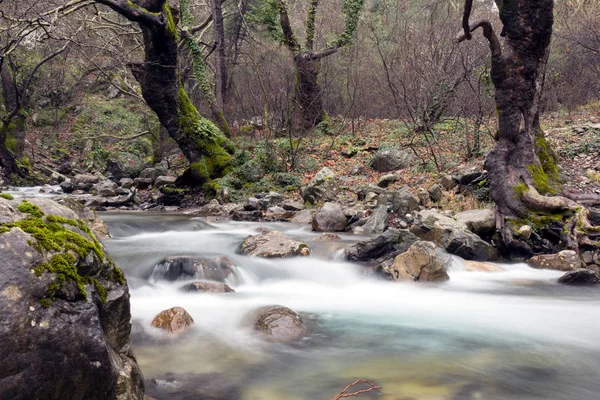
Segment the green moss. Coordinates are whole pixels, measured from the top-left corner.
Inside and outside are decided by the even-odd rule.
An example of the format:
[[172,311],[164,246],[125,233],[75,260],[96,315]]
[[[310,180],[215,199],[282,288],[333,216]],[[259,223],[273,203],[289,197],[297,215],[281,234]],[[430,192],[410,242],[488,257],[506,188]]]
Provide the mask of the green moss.
[[170,6],[169,6],[168,2],[164,2],[162,10],[163,15],[167,23],[165,28],[168,33],[174,38],[177,40],[178,38],[177,26]]
[[0,197],[1,197],[7,200],[13,200],[14,198],[11,194],[7,193],[0,193]]
[[540,194],[555,194],[557,191],[555,187],[553,186],[554,180],[545,172],[543,168],[535,165],[529,165],[527,168],[530,173],[535,187]]
[[[79,274],[78,263],[92,254],[95,262],[100,263],[106,261],[102,246],[82,220],[74,220],[60,216],[50,215],[45,216],[42,210],[37,205],[24,201],[17,207],[22,213],[29,214],[27,218],[12,223],[0,224],[0,234],[7,232],[16,227],[31,235],[35,240],[28,243],[43,256],[51,252],[53,253],[46,262],[39,265],[32,271],[39,277],[45,272],[57,274],[54,280],[47,288],[45,297],[39,301],[45,307],[49,306],[51,301],[56,299],[56,294],[66,282],[74,282],[83,298],[87,299],[85,286],[93,284],[102,302],[106,302],[107,293],[105,288],[93,277]],[[125,282],[123,274],[111,261],[110,277],[115,281],[121,284]],[[74,227],[86,233],[86,237],[71,230],[67,226]]]
[[523,197],[522,196],[530,189],[523,183],[519,184],[514,187],[515,197],[519,199]]
[[543,170],[551,179],[556,180],[558,177],[558,166],[556,162],[556,156],[553,150],[542,133],[536,137],[536,153],[539,159],[541,167]]

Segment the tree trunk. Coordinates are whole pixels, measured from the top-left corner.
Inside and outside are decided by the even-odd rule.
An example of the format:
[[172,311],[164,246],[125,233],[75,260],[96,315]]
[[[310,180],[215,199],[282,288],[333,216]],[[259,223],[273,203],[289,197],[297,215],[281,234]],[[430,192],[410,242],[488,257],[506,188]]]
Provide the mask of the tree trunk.
[[216,99],[218,106],[223,110],[225,106],[227,97],[227,78],[228,74],[227,69],[227,61],[225,49],[225,36],[223,20],[222,4],[222,0],[211,0],[211,7],[214,24],[214,30],[215,52],[216,56],[215,65],[216,87]]
[[196,182],[202,184],[224,175],[230,170],[232,163],[230,154],[233,150],[230,143],[213,123],[201,116],[190,100],[181,83],[178,66],[178,58],[176,22],[169,5],[165,3],[161,12],[166,20],[166,25],[149,25],[140,23],[144,39],[145,61],[144,65],[136,64],[130,66],[135,77],[141,86],[143,96],[148,105],[157,115],[161,123],[176,142],[190,164],[191,177]]
[[25,129],[25,119],[24,115],[21,111],[19,102],[18,91],[8,67],[7,62],[2,62],[0,69],[0,76],[1,80],[3,97],[7,114],[1,121],[0,134],[0,163],[9,179],[11,176],[24,178],[28,175],[26,171],[18,165],[17,160],[22,154],[24,149]]
[[318,83],[318,77],[320,66],[319,60],[314,60],[303,54],[298,54],[294,58],[297,76],[297,80],[295,90],[295,100],[300,108],[302,132],[308,132],[320,123],[326,118],[322,96],[322,91]]

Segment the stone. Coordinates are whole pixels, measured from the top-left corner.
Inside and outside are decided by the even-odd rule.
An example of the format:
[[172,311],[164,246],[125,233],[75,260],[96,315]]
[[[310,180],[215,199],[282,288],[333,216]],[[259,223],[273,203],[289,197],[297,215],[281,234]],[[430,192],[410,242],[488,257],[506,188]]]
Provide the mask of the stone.
[[66,180],[62,182],[59,185],[63,192],[68,194],[73,192],[74,190],[74,186],[70,180]]
[[58,168],[58,172],[62,174],[67,175],[71,174],[73,171],[73,166],[69,161],[65,161],[61,163]]
[[300,340],[307,335],[307,329],[300,315],[294,311],[286,307],[277,305],[262,307],[254,311],[245,318],[246,324],[251,326],[262,338],[268,341],[282,343],[288,343]]
[[558,279],[558,283],[569,285],[579,286],[592,285],[596,285],[600,284],[600,272],[588,269],[576,269],[576,270],[567,272],[567,273]]
[[271,191],[263,198],[267,201],[268,205],[276,205],[280,204],[283,200],[283,196],[277,192]]
[[203,216],[228,215],[228,211],[221,205],[217,199],[212,199],[209,203],[203,206],[199,209],[198,214]]
[[282,208],[285,210],[290,211],[300,211],[304,209],[305,208],[303,203],[298,201],[287,201],[282,204]]
[[166,176],[168,172],[164,170],[159,168],[144,168],[146,169],[142,170],[139,176],[140,179],[149,179],[151,180],[151,184],[154,183],[159,176]]
[[443,175],[440,179],[439,184],[446,190],[450,190],[456,187],[457,183],[451,175]]
[[386,188],[391,184],[400,181],[400,177],[398,175],[394,174],[386,174],[380,178],[377,184],[377,186],[381,187],[382,188]]
[[134,181],[134,186],[138,189],[143,190],[149,188],[152,184],[153,183],[152,179],[148,178],[135,178]]
[[441,257],[438,253],[437,247],[434,243],[423,241],[417,241],[405,252],[397,256],[391,266],[384,266],[377,269],[378,273],[382,274],[387,278],[394,281],[447,281],[449,277],[446,270],[446,264],[449,260]]
[[291,220],[292,223],[301,224],[311,224],[313,219],[313,217],[310,211],[311,210],[303,210],[296,213],[296,214]]
[[313,204],[322,203],[335,200],[336,199],[339,188],[335,178],[335,173],[327,167],[325,167],[318,171],[306,187],[301,190],[301,193],[304,201]]
[[194,320],[184,308],[180,307],[173,307],[169,309],[161,311],[152,321],[152,326],[163,329],[170,333],[175,333],[175,334],[183,332],[194,324]]
[[531,237],[532,233],[532,228],[528,225],[524,225],[520,227],[517,232],[520,237],[525,240],[527,240]]
[[235,292],[231,287],[224,283],[215,282],[207,281],[197,281],[184,285],[181,289],[182,291],[187,292],[196,292],[219,293],[228,293]]
[[361,185],[356,191],[359,200],[366,200],[367,195],[370,193],[374,193],[378,195],[386,191],[382,188],[376,185],[372,184],[364,184],[366,185]]
[[121,187],[128,189],[134,186],[134,180],[130,178],[121,178],[119,182]]
[[244,205],[244,210],[249,211],[254,211],[259,209],[259,201],[258,199],[254,197],[250,197],[249,199],[248,197],[247,203],[248,204]]
[[197,279],[202,280],[214,281],[223,283],[227,281],[239,282],[239,270],[231,260],[224,256],[215,257],[189,256],[177,256],[165,258],[156,265],[151,275],[151,280],[158,281],[172,281]]
[[479,171],[474,171],[476,172],[472,172],[464,174],[460,176],[459,176],[457,180],[459,184],[464,185],[468,185],[472,183],[483,176],[483,172]]
[[429,195],[432,202],[436,203],[440,201],[443,197],[443,190],[441,185],[439,184],[433,184],[428,190]]
[[156,188],[160,188],[166,185],[174,185],[177,179],[176,177],[172,176],[164,176],[162,175],[157,177],[153,185]]
[[247,237],[239,247],[237,253],[254,257],[273,258],[279,258],[308,255],[310,251],[306,243],[293,239],[281,232],[276,230],[265,232]]
[[346,250],[346,256],[347,260],[357,262],[367,262],[375,260],[381,257],[384,257],[394,253],[399,253],[407,250],[411,245],[419,240],[418,237],[407,230],[397,229],[389,229],[377,237],[356,243]]
[[74,188],[76,189],[88,191],[96,184],[101,180],[97,175],[87,174],[76,174],[71,180]]
[[339,204],[329,202],[324,204],[322,208],[317,211],[312,221],[312,226],[313,230],[323,232],[344,231],[346,228],[348,223],[347,218]]
[[276,206],[272,206],[267,209],[264,216],[265,220],[272,221],[288,221],[294,216],[294,212],[284,210],[282,207]]
[[430,197],[428,192],[423,188],[418,188],[417,191],[417,196],[421,205],[425,207],[429,207],[430,203]]
[[386,150],[381,150],[376,153],[370,163],[370,166],[375,170],[379,172],[385,172],[403,169],[409,167],[413,158],[412,154],[398,149],[388,149]]
[[[143,378],[132,350],[130,338],[130,313],[129,290],[121,271],[117,270],[110,256],[89,230],[82,225],[53,221],[51,226],[46,225],[53,216],[75,221],[82,218],[76,211],[47,198],[31,198],[28,202],[0,199],[0,222],[18,224],[28,216],[43,215],[43,220],[18,227],[6,227],[0,235],[0,314],[1,318],[0,329],[0,399],[39,399],[142,400],[144,391]],[[40,253],[41,239],[53,235],[53,247]],[[76,236],[59,236],[60,232],[72,231]],[[49,261],[58,272],[51,272],[45,266]],[[75,247],[79,252],[69,250]]]
[[419,205],[419,199],[406,191],[407,190],[400,190],[398,191],[394,191],[384,192],[380,194],[377,200],[377,205],[380,206],[384,205],[388,206],[388,210],[399,215],[406,215],[418,209]]
[[388,215],[387,206],[379,206],[368,219],[363,226],[364,232],[366,234],[379,234],[383,233],[388,226]]
[[456,220],[466,225],[467,229],[478,235],[486,235],[494,232],[496,227],[495,212],[490,209],[480,209],[478,210],[470,210],[457,213],[454,217]]
[[336,241],[341,240],[340,236],[334,233],[326,232],[327,233],[322,233],[311,240],[314,242],[332,241]]
[[93,190],[96,194],[102,197],[113,197],[117,195],[116,191],[117,187],[118,187],[116,183],[115,183],[111,181],[107,180],[105,181],[99,182],[98,184],[94,185]]
[[554,254],[536,255],[529,259],[526,263],[533,268],[540,269],[549,269],[561,271],[572,271],[581,268],[581,261],[577,252],[570,250],[564,250]]
[[114,181],[118,181],[126,177],[126,175],[123,170],[121,166],[118,162],[114,160],[109,158],[106,163],[106,168],[105,172],[111,176]]
[[243,211],[237,210],[233,212],[232,216],[232,220],[237,221],[256,222],[261,220],[262,216],[262,212],[258,210],[252,211]]
[[469,260],[463,260],[464,266],[464,270],[470,272],[501,272],[505,270],[497,265],[489,263],[475,261]]

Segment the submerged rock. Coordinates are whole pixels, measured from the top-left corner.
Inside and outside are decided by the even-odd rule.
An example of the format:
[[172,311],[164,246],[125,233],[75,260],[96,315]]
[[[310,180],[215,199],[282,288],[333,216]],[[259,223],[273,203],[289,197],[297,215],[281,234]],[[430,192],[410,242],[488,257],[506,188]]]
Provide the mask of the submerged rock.
[[347,226],[347,219],[340,205],[336,203],[329,203],[324,204],[322,208],[316,213],[312,221],[313,230],[323,232],[344,231]]
[[180,307],[175,307],[162,311],[152,320],[152,326],[166,330],[170,333],[178,333],[182,332],[194,324],[194,320],[184,308]]
[[299,314],[292,310],[286,307],[276,305],[262,307],[252,312],[246,319],[260,336],[269,341],[284,343],[294,342],[302,338],[306,335],[307,331],[305,324]]
[[381,266],[376,270],[392,281],[445,281],[449,279],[446,269],[446,265],[449,261],[449,258],[444,259],[438,252],[435,244],[430,242],[418,241],[411,246],[407,251],[397,256],[391,266]]
[[239,273],[234,263],[225,256],[221,256],[212,258],[199,256],[178,256],[164,259],[155,266],[150,279],[156,280],[175,281],[180,280],[199,279],[220,282],[224,282],[228,279],[237,280]]
[[468,260],[464,260],[464,267],[465,271],[474,272],[500,272],[505,270],[497,265],[489,263],[474,261]]
[[280,258],[296,256],[307,256],[310,252],[308,246],[302,242],[291,238],[279,231],[267,231],[259,234],[247,237],[236,251],[239,253],[254,257],[275,258]]
[[320,235],[312,239],[313,242],[334,241],[342,240],[340,236],[334,233],[321,233]]
[[576,270],[568,272],[564,275],[558,279],[558,283],[569,285],[585,286],[586,285],[595,285],[600,284],[600,272],[592,270],[586,269],[576,269]]
[[184,285],[181,289],[182,291],[187,292],[198,292],[219,293],[223,293],[236,292],[230,287],[225,283],[206,281],[197,281]]
[[576,251],[568,250],[563,250],[556,254],[551,254],[537,255],[527,260],[527,264],[533,268],[542,269],[549,269],[561,271],[573,271],[581,267],[581,261]]
[[115,400],[128,399],[141,400],[143,396],[143,379],[132,350],[130,339],[130,314],[129,291],[123,276],[91,231],[74,211],[49,199],[35,198],[27,202],[0,200],[0,220],[3,224],[0,232],[0,360],[0,399],[66,399]]

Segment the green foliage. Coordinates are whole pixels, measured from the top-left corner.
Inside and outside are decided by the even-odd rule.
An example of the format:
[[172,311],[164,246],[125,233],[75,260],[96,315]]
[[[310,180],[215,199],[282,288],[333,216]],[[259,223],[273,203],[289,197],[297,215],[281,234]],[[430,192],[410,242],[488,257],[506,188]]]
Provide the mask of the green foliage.
[[264,0],[251,7],[248,16],[248,20],[251,22],[265,27],[269,35],[276,43],[285,44],[285,38],[281,26],[280,21],[279,6],[280,0]]
[[336,46],[347,46],[352,43],[359,21],[361,12],[364,4],[364,0],[343,0],[342,6],[342,10],[345,20],[345,28],[342,34],[332,44]]
[[[18,207],[19,211],[28,215],[25,219],[0,225],[0,233],[5,233],[16,227],[31,235],[36,241],[29,244],[43,256],[49,253],[53,253],[46,262],[39,265],[32,271],[39,277],[45,272],[57,274],[54,281],[48,286],[45,297],[39,301],[42,306],[47,307],[51,305],[51,301],[55,299],[58,292],[66,282],[74,282],[83,298],[87,299],[86,285],[93,284],[102,302],[106,302],[107,292],[94,277],[79,274],[78,260],[83,260],[91,253],[96,263],[104,262],[105,258],[102,246],[82,220],[76,220],[54,215],[45,215],[38,206],[24,200]],[[110,272],[112,279],[121,284],[125,283],[122,272],[111,262],[112,268]],[[72,228],[76,228],[87,234],[85,236],[76,232]]]

